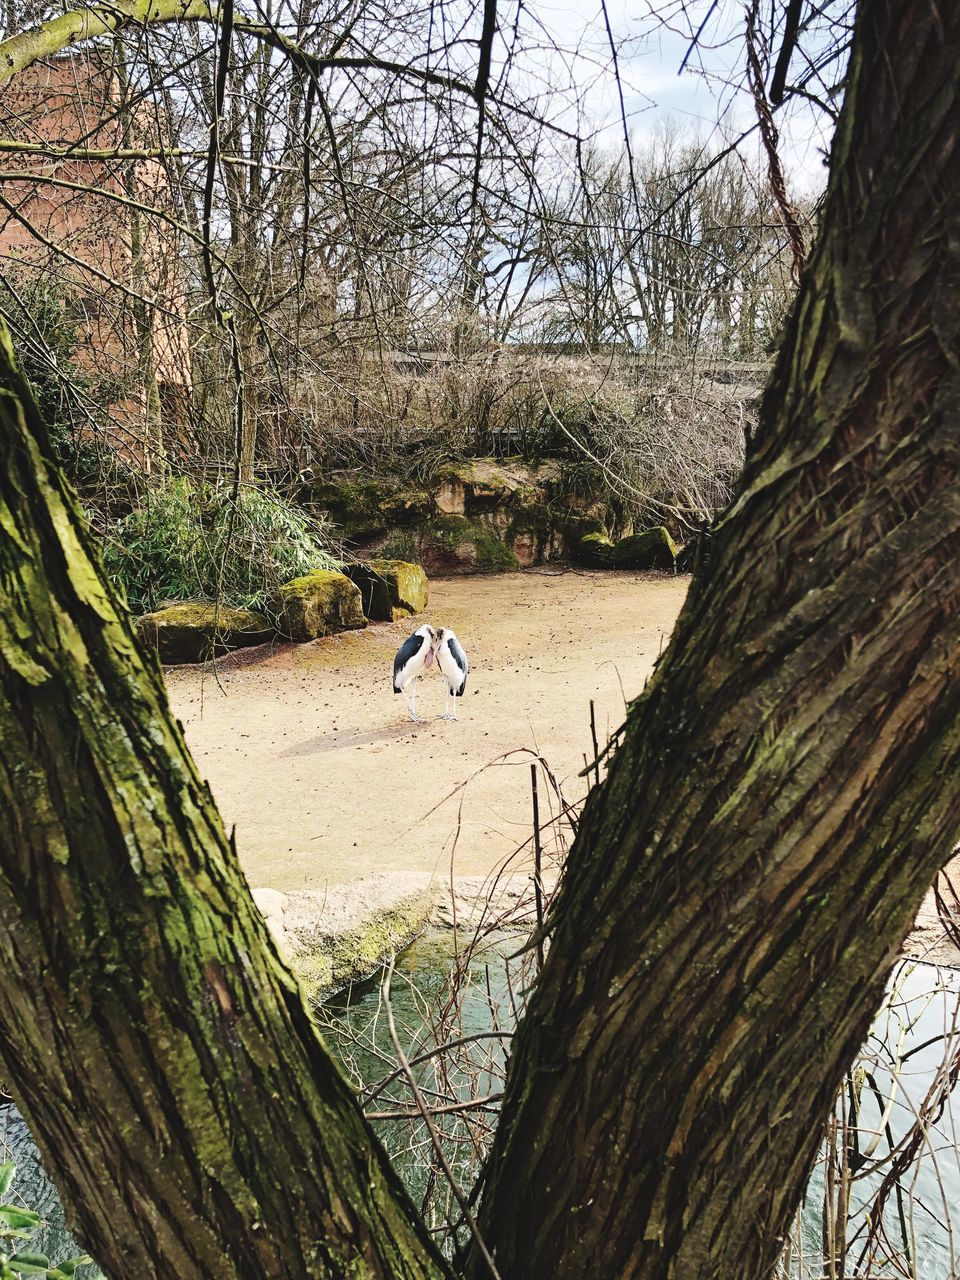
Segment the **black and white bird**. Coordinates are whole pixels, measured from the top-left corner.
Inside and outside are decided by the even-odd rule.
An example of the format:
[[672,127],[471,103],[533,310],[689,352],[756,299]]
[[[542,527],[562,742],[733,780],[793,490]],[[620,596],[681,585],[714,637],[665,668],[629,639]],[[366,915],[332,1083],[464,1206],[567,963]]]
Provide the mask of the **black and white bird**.
[[437,632],[436,649],[438,666],[447,684],[447,696],[444,715],[439,718],[457,720],[455,698],[463,696],[469,668],[466,654],[455,634],[451,629],[442,628]]
[[411,720],[418,721],[416,710],[416,679],[433,664],[438,634],[431,626],[424,625],[405,640],[396,654],[393,670],[393,688],[395,694],[402,693],[406,701]]

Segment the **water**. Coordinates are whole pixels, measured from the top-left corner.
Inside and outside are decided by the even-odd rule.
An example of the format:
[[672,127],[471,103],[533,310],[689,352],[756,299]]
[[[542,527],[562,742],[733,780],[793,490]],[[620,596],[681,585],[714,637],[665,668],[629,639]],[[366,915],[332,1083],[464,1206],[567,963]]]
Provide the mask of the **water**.
[[[882,1277],[914,1276],[926,1280],[955,1280],[960,1273],[960,1133],[957,1126],[960,1095],[955,1087],[960,1069],[960,971],[905,961],[894,972],[890,996],[871,1032],[854,1075],[853,1094],[859,1097],[857,1150],[852,1163],[864,1162],[851,1180],[846,1274]],[[824,1157],[813,1172],[805,1201],[791,1274],[799,1280],[816,1280],[824,1274],[825,1235],[824,1201],[828,1161]],[[891,1173],[898,1154],[912,1149],[913,1155],[898,1180]],[[878,1213],[874,1198],[889,1178],[889,1191]],[[841,1107],[850,1116],[856,1104],[848,1089]],[[835,1185],[841,1160],[834,1159]],[[838,1193],[828,1198],[837,1205]],[[876,1230],[870,1241],[870,1222]]]
[[[960,1074],[960,971],[905,961],[893,973],[888,1001],[873,1027],[854,1076],[858,1101],[856,1159],[863,1163],[850,1181],[846,1269],[835,1274],[882,1280],[908,1276],[923,1280],[956,1280],[960,1273],[960,1137],[953,1110],[956,1076]],[[427,939],[402,959],[400,981],[393,982],[392,1003],[402,1045],[416,1047],[422,1037],[423,1009],[442,992],[451,961],[449,937]],[[395,1062],[378,987],[357,993],[327,1032],[331,1048],[351,1059],[350,1045],[355,1037],[374,1045],[376,1052],[353,1063],[364,1080],[376,1079]],[[832,1274],[824,1245],[824,1205],[829,1149],[827,1145],[810,1181],[787,1273],[791,1280],[816,1280]],[[510,1012],[500,956],[516,950],[516,940],[504,939],[470,965],[462,1002],[461,1032],[467,1034],[491,1027],[489,990],[500,1013]],[[416,1197],[422,1194],[432,1150],[423,1132],[412,1143],[409,1136],[418,1126],[392,1120],[374,1124]],[[882,1204],[879,1239],[869,1239],[869,1216],[894,1158],[915,1130],[919,1115],[925,1119],[917,1137],[916,1157]],[[479,1162],[461,1158],[459,1170],[463,1186],[470,1188]],[[472,1085],[481,1094],[498,1081],[497,1070]],[[462,1136],[453,1132],[448,1143],[455,1154]],[[948,1072],[952,1057],[957,1057],[953,1081]],[[401,979],[415,976],[416,989]]]
[[[44,1171],[36,1146],[20,1114],[12,1103],[0,1105],[0,1163],[15,1162],[17,1167],[14,1180],[5,1200],[19,1208],[29,1209],[40,1215],[42,1222],[28,1241],[19,1241],[17,1247],[24,1252],[44,1255],[54,1263],[77,1257],[83,1253],[65,1226],[63,1210],[57,1192]],[[84,1266],[77,1270],[78,1280],[95,1280],[101,1274],[95,1266]]]
[[[452,933],[428,934],[415,942],[399,959],[389,985],[395,1034],[427,1105],[449,1107],[470,1099],[483,1104],[465,1113],[448,1112],[434,1118],[434,1128],[442,1137],[444,1157],[457,1184],[468,1194],[476,1178],[495,1123],[505,1067],[509,1030],[515,1025],[521,993],[518,988],[530,966],[511,962],[509,980],[504,960],[521,946],[523,939],[513,934],[496,934],[485,943],[484,950],[461,960],[458,980],[451,986],[450,973],[457,964]],[[373,1098],[368,1097],[378,1081],[397,1073],[397,1058],[379,981],[324,1009],[324,1035],[329,1048],[339,1058],[353,1085],[364,1093],[372,1125],[432,1228],[438,1229],[458,1215],[454,1195],[435,1157],[434,1137],[419,1117],[416,1101],[401,1072]],[[450,1053],[435,1056],[430,1051],[452,1042],[462,1042]]]
[[[956,1280],[960,1272],[960,1137],[952,1108],[960,1066],[960,972],[923,964],[903,964],[894,975],[892,996],[873,1029],[856,1074],[860,1169],[850,1185],[846,1269],[837,1275],[926,1280]],[[444,933],[419,939],[398,961],[390,986],[396,1037],[413,1067],[414,1075],[430,1105],[448,1106],[466,1098],[493,1098],[475,1111],[445,1114],[436,1121],[453,1176],[469,1191],[495,1121],[505,1055],[505,1037],[520,999],[515,961],[508,981],[502,959],[518,947],[514,936],[495,937],[488,951],[462,967],[456,1002],[449,999],[453,936]],[[443,1175],[437,1171],[432,1138],[417,1116],[410,1088],[399,1078],[390,1081],[367,1106],[378,1134],[434,1229],[459,1214]],[[357,1087],[367,1089],[396,1069],[396,1056],[379,983],[374,983],[325,1008],[322,1017],[326,1042]],[[24,1124],[12,1106],[0,1107],[0,1158],[16,1160],[19,1169],[10,1200],[39,1212],[45,1222],[30,1248],[59,1259],[79,1252],[64,1227],[62,1211]],[[825,1262],[824,1197],[827,1180],[826,1156],[813,1172],[788,1267],[790,1280],[816,1280],[831,1273]],[[901,1201],[892,1190],[876,1222],[881,1228],[859,1270],[855,1268],[867,1242],[867,1209],[891,1169],[892,1160],[921,1117],[916,1157],[899,1181]],[[446,1065],[441,1058],[424,1057],[435,1044],[472,1037]],[[412,1113],[412,1119],[393,1119],[394,1112]],[[92,1267],[83,1280],[94,1280]]]

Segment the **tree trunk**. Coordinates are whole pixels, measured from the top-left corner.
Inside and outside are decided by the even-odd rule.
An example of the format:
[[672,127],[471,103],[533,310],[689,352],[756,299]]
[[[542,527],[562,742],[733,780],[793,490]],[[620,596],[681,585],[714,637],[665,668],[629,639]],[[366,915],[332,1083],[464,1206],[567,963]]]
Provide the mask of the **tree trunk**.
[[960,6],[921,0],[863,0],[819,248],[807,272],[737,499],[710,540],[670,647],[643,696],[634,703],[606,781],[590,797],[552,921],[552,947],[514,1049],[483,1205],[482,1224],[503,1279],[746,1280],[770,1275],[802,1193],[833,1098],[882,994],[890,966],[926,888],[960,828],[960,69]]
[[0,480],[0,895],[0,1039],[5,1074],[63,1196],[70,1222],[110,1277],[175,1277],[179,1280],[439,1276],[446,1270],[320,1039],[251,899],[232,847],[167,709],[160,671],[143,659],[93,556],[80,510],[58,475],[23,383],[13,369],[5,330],[0,341],[0,425],[4,449]]
[[[553,944],[517,1043],[483,1206],[483,1223],[504,1280],[631,1277],[706,1280],[768,1276],[802,1189],[837,1085],[863,1034],[912,913],[960,825],[960,627],[960,191],[957,145],[960,8],[927,0],[864,0],[821,241],[805,281],[736,504],[717,528],[668,652],[644,696],[634,704],[608,778],[590,799],[552,924]],[[0,1033],[6,1071],[86,1241],[113,1277],[403,1277],[445,1272],[316,1034],[249,898],[233,852],[168,714],[158,671],[145,667],[90,554],[78,511],[59,481],[5,354],[1,358],[0,420],[6,444],[0,481],[0,883]]]

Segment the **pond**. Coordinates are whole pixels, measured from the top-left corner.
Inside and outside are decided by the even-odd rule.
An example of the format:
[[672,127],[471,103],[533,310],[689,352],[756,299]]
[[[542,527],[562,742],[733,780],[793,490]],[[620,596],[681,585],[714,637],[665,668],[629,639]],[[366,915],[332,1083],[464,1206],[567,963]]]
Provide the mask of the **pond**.
[[820,1276],[923,1277],[932,1280],[954,1280],[960,1273],[960,1144],[957,1081],[960,1074],[960,970],[904,960],[896,967],[886,1000],[850,1077],[811,1180],[793,1243],[790,1274],[801,1280],[818,1280]]
[[[17,1242],[22,1251],[45,1256],[53,1263],[77,1257],[82,1253],[65,1227],[63,1211],[58,1194],[46,1175],[33,1140],[15,1105],[0,1105],[0,1163],[12,1162],[16,1163],[16,1173],[11,1188],[3,1198],[7,1203],[39,1214],[42,1222],[28,1241]],[[101,1273],[94,1265],[77,1269],[78,1280],[97,1280]]]
[[[794,1280],[815,1280],[830,1276],[955,1280],[960,1268],[960,1157],[952,1103],[960,1067],[960,971],[904,961],[894,974],[888,996],[838,1108],[808,1190],[782,1273]],[[494,1124],[508,1037],[528,974],[502,962],[519,946],[516,936],[496,935],[478,955],[455,953],[452,933],[421,937],[398,960],[390,981],[389,1014],[378,981],[323,1007],[323,1036],[362,1095],[371,1121],[433,1228],[443,1234],[443,1224],[459,1217],[456,1201],[434,1155],[432,1138],[418,1116],[411,1088],[397,1069],[396,1039],[406,1056],[423,1099],[440,1112],[435,1121],[450,1174],[469,1192]],[[15,1201],[36,1209],[45,1221],[35,1245],[54,1259],[78,1252],[65,1229],[57,1196],[44,1174],[27,1130],[12,1105],[0,1109],[0,1142],[18,1166]],[[457,1044],[450,1054],[436,1055],[437,1044]],[[77,1273],[85,1280],[95,1280],[92,1268]]]

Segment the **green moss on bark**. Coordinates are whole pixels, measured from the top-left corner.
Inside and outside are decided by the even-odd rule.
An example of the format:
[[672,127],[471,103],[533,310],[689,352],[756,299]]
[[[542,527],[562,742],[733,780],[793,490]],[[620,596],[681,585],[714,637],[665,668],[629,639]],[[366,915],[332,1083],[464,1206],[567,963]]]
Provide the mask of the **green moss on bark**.
[[449,1273],[323,1045],[245,884],[232,844],[169,712],[160,670],[143,659],[128,620],[100,569],[76,500],[53,467],[51,453],[0,327],[0,421],[6,451],[0,474],[0,577],[5,585],[0,630],[0,914],[4,921],[0,975],[0,1026],[5,1072],[59,1189],[70,1220],[109,1277],[177,1275],[178,1280],[236,1280],[256,1274],[282,1280],[338,1280],[352,1269],[377,1280],[425,1280]]

